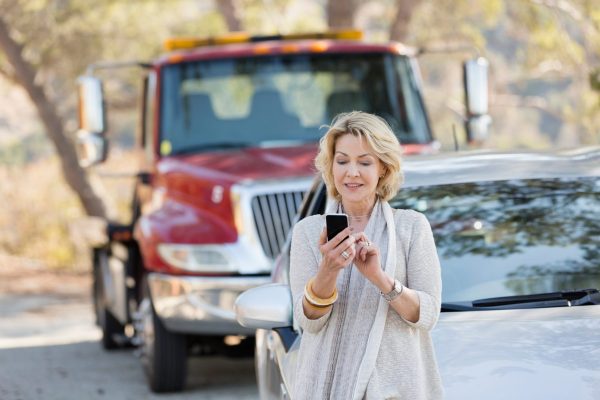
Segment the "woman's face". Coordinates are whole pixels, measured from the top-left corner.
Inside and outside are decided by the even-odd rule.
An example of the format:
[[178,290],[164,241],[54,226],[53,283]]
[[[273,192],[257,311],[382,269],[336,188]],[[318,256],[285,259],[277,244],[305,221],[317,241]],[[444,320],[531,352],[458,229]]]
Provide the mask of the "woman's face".
[[339,137],[336,142],[332,169],[335,187],[345,202],[358,203],[369,203],[374,201],[377,185],[380,177],[384,171],[384,166],[368,143],[365,138],[355,136],[351,134],[346,134]]

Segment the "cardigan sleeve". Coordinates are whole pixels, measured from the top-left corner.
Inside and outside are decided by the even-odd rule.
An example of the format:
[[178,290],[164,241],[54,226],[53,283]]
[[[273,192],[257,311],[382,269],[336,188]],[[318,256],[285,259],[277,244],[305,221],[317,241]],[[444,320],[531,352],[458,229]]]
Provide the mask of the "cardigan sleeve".
[[314,248],[318,242],[318,237],[308,237],[306,230],[306,224],[302,221],[294,226],[292,237],[290,260],[290,283],[294,307],[294,319],[301,329],[311,333],[317,333],[323,328],[329,319],[333,307],[324,315],[317,319],[310,319],[305,315],[303,306],[304,288],[309,279],[317,273],[318,267],[318,261],[315,255]]
[[433,329],[439,317],[441,302],[441,292],[442,286],[440,265],[431,227],[426,217],[420,213],[416,213],[417,217],[413,226],[408,255],[407,272],[407,286],[417,292],[420,302],[420,309],[419,320],[414,323],[404,320],[409,325],[416,328],[427,330]]

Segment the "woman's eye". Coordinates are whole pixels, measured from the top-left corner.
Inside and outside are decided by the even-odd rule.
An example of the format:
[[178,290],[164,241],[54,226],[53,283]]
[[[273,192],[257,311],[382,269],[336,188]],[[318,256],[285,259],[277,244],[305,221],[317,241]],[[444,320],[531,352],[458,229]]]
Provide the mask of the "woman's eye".
[[337,163],[339,165],[343,165],[347,163],[347,161],[338,160]]
[[361,165],[365,166],[369,166],[372,164],[368,162],[363,162],[365,163],[361,163]]

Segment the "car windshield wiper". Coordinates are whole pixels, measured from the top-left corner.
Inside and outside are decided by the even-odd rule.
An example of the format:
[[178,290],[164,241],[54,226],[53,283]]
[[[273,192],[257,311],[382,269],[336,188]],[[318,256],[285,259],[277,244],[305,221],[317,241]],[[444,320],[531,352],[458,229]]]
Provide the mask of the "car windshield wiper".
[[560,307],[567,307],[587,305],[596,305],[600,304],[600,293],[596,288],[536,294],[489,298],[463,302],[448,302],[442,303],[441,312],[464,311],[496,310],[515,309],[537,308]]
[[171,154],[176,155],[187,154],[199,152],[210,151],[214,150],[237,149],[250,147],[255,144],[244,142],[219,142],[217,143],[210,143],[190,146],[176,150]]

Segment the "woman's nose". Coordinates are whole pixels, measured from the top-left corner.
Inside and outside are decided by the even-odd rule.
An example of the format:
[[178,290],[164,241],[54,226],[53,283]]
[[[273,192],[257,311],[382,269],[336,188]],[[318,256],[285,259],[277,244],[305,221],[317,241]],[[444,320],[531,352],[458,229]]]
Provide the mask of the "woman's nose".
[[347,172],[349,176],[353,176],[351,177],[357,176],[359,175],[357,167],[353,165],[349,165],[348,172]]

